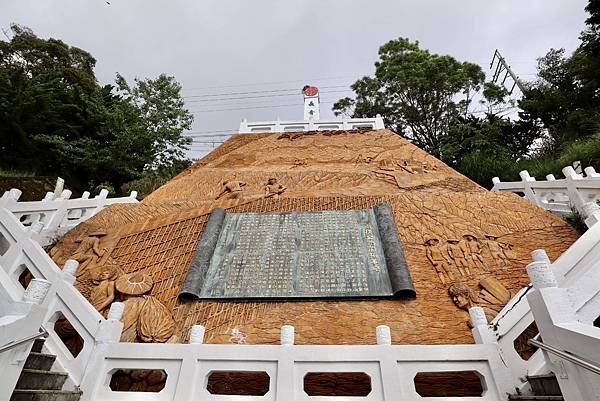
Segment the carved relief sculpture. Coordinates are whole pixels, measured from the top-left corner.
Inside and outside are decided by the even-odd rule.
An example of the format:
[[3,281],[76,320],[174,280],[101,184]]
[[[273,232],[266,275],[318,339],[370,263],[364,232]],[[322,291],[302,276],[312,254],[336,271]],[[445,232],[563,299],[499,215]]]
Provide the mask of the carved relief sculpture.
[[115,281],[123,273],[118,264],[110,263],[94,269],[90,271],[90,277],[94,285],[96,285],[91,291],[90,296],[90,300],[95,309],[101,312],[105,311],[115,299]]
[[476,236],[469,234],[465,234],[467,235],[463,235],[464,241],[461,241],[461,245],[468,261],[470,261],[472,266],[473,266],[487,272],[488,270],[481,254],[482,250],[480,243]]
[[447,239],[447,250],[448,254],[453,261],[462,277],[467,277],[471,275],[469,268],[469,264],[467,261],[465,253],[463,248],[459,243],[460,241],[456,239]]
[[243,187],[246,186],[246,182],[235,180],[232,180],[223,182],[223,189],[219,195],[214,199],[218,200],[222,197],[225,197],[225,199],[239,199],[243,198]]
[[482,289],[477,296],[467,284],[460,282],[454,283],[448,288],[448,292],[453,301],[458,308],[468,311],[473,306],[479,306],[483,308],[487,318],[490,322],[510,299],[511,294],[497,279],[490,277],[481,280],[479,285]]
[[501,246],[497,241],[497,236],[489,234],[486,234],[486,243],[491,256],[499,267],[504,267],[509,265],[508,260]]
[[265,198],[275,197],[276,198],[284,192],[287,188],[284,186],[278,183],[276,178],[269,178],[268,182],[266,183],[265,190]]
[[434,267],[438,276],[443,284],[446,284],[446,278],[450,280],[454,279],[452,272],[451,274],[450,265],[451,261],[439,246],[439,239],[430,239],[425,242],[426,248],[426,253],[427,257]]
[[73,255],[71,255],[71,259],[77,260],[80,264],[76,274],[78,278],[88,270],[90,266],[98,264],[99,259],[104,255],[104,251],[99,248],[100,241],[99,238],[106,235],[106,232],[102,231],[97,231],[88,235],[87,237],[78,239],[75,242],[80,244]]

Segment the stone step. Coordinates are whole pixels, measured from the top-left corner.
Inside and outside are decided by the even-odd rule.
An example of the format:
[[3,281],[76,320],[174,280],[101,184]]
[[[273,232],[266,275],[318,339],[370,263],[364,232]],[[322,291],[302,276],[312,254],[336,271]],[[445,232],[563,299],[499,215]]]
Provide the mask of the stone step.
[[563,397],[561,396],[544,396],[522,395],[509,395],[509,400],[513,401],[564,401]]
[[36,352],[30,352],[30,353],[25,363],[24,368],[27,369],[48,371],[50,370],[56,358],[56,355],[47,354]]
[[563,396],[561,391],[557,379],[553,373],[548,373],[550,374],[527,376],[528,381],[534,394],[540,396]]
[[79,401],[81,395],[80,391],[49,390],[27,390],[22,389],[18,390],[14,390],[12,397],[11,395],[10,401]]
[[52,390],[60,390],[68,377],[67,373],[40,370],[28,369],[23,369],[22,373],[18,380],[15,388],[18,389]]
[[31,352],[34,352],[41,353],[42,351],[43,346],[45,342],[45,338],[39,338],[35,340],[34,341],[34,342]]

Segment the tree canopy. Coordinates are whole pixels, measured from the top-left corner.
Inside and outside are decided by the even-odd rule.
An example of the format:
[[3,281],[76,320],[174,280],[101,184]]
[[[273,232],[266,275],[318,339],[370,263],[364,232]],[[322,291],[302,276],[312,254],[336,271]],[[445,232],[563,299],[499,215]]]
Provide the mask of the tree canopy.
[[86,51],[70,46],[59,40],[39,38],[29,29],[14,24],[11,28],[13,36],[9,41],[0,41],[0,150],[3,156],[0,160],[0,167],[33,171],[39,174],[64,176],[72,186],[87,189],[105,183],[118,190],[124,183],[142,176],[148,169],[168,166],[183,158],[185,147],[190,141],[182,136],[183,130],[191,128],[192,116],[184,107],[180,93],[181,87],[172,76],[161,75],[155,79],[136,80],[132,87],[118,74],[115,85],[99,85],[94,73],[96,60]]
[[470,103],[474,94],[479,90],[484,80],[484,74],[478,65],[466,62],[460,62],[450,56],[433,54],[419,47],[419,43],[405,38],[399,38],[383,45],[379,50],[379,60],[375,64],[375,76],[362,78],[353,84],[352,88],[356,93],[356,99],[345,98],[335,103],[333,109],[336,115],[345,114],[357,117],[365,117],[381,114],[391,128],[411,139],[418,145],[437,156],[441,155],[441,140],[446,133],[451,122],[465,111]]

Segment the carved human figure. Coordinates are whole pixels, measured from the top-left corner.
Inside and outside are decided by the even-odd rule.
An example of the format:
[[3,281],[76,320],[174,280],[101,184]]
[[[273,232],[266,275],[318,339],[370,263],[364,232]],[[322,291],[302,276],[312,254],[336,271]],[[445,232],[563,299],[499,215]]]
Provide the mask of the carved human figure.
[[224,196],[228,199],[239,199],[243,197],[243,187],[246,186],[246,182],[235,180],[231,180],[223,182],[223,189],[219,195],[215,199],[217,200]]
[[513,248],[512,244],[504,243],[499,243],[500,247],[502,248],[503,252],[507,259],[511,260],[515,260],[519,257],[518,256],[513,249]]
[[472,266],[479,268],[485,271],[488,271],[482,256],[481,255],[482,249],[480,244],[476,236],[469,234],[465,234],[467,235],[463,235],[464,240],[460,244],[462,247],[468,261],[470,261]]
[[80,244],[73,255],[69,258],[76,260],[80,263],[77,273],[77,277],[79,277],[85,273],[90,267],[96,265],[105,254],[109,255],[106,250],[100,249],[100,240],[99,238],[107,234],[103,231],[97,231],[88,235],[87,237],[78,239],[75,242]]
[[92,279],[92,283],[96,285],[91,291],[90,296],[90,301],[97,311],[101,312],[105,311],[115,299],[115,280],[123,273],[120,267],[115,263],[108,263],[90,271],[90,278]]
[[509,265],[508,260],[501,246],[497,241],[497,236],[489,234],[486,234],[486,243],[489,250],[490,254],[495,261],[498,267],[504,267]]
[[275,197],[276,198],[280,196],[288,188],[278,183],[276,178],[269,178],[265,186],[265,198]]
[[426,249],[426,253],[427,257],[434,267],[438,276],[443,284],[446,284],[446,277],[450,280],[454,278],[451,271],[450,266],[450,260],[443,250],[439,246],[439,239],[430,239],[425,242]]
[[453,261],[462,277],[469,276],[471,275],[469,267],[463,247],[461,247],[459,243],[460,241],[456,239],[447,239],[447,250],[448,254]]
[[487,318],[490,322],[502,308],[506,302],[510,299],[510,294],[506,288],[498,281],[492,278],[485,278],[479,284],[482,289],[478,295],[466,284],[461,282],[453,283],[448,289],[448,293],[457,307],[467,311],[474,306],[479,306],[483,308]]

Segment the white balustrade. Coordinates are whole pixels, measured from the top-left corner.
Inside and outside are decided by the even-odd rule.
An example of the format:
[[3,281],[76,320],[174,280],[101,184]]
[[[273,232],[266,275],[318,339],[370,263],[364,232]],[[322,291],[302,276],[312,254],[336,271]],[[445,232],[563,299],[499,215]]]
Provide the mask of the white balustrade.
[[383,118],[379,114],[374,118],[348,118],[329,120],[309,120],[287,121],[278,121],[250,122],[243,120],[240,125],[239,134],[250,133],[279,132],[325,131],[336,130],[369,129],[385,129]]
[[[537,250],[532,253],[534,267],[527,269],[534,271],[534,285],[542,290],[537,290],[532,287],[525,288],[518,292],[498,314],[491,323],[505,362],[510,366],[513,374],[513,380],[518,381],[528,375],[547,373],[550,369],[543,353],[539,350],[527,361],[523,360],[514,349],[514,342],[534,321],[534,315],[530,306],[528,294],[541,291],[555,289],[567,289],[571,297],[563,299],[572,309],[571,318],[586,322],[589,327],[600,315],[600,224],[595,224],[575,242],[572,246],[550,265],[551,270],[546,269],[548,265],[547,255]],[[539,328],[539,319],[535,315],[535,321]],[[542,337],[546,341],[546,337],[542,332]],[[600,342],[595,345],[600,348]]]
[[600,213],[595,212],[596,216],[592,213],[590,218],[590,204],[597,204],[600,200],[600,175],[591,167],[585,168],[585,176],[576,173],[573,167],[568,166],[563,169],[564,179],[557,179],[551,174],[546,176],[546,181],[536,181],[526,170],[520,173],[521,181],[513,182],[501,182],[498,177],[494,177],[492,181],[494,185],[491,191],[496,192],[511,192],[522,193],[526,199],[540,207],[562,216],[568,216],[572,214],[572,208],[576,209],[586,220],[588,227],[600,220]]
[[[82,377],[90,357],[94,351],[97,333],[101,325],[105,320],[72,284],[73,280],[72,274],[76,269],[74,261],[67,262],[67,272],[63,272],[46,253],[36,241],[31,238],[30,233],[17,219],[15,215],[5,208],[0,208],[0,245],[0,265],[0,297],[6,302],[21,302],[24,296],[26,301],[36,302],[43,291],[48,291],[42,306],[46,310],[42,325],[48,332],[46,347],[57,356],[57,363],[68,372],[74,385],[78,385]],[[76,357],[72,355],[54,330],[54,322],[62,315],[68,320],[84,341],[83,349]],[[19,281],[19,275],[26,269],[34,276],[34,283],[52,283],[48,290],[49,284],[43,284],[47,288],[25,291]],[[36,330],[41,327],[37,323]]]
[[4,287],[0,284],[0,400],[9,400],[15,387],[35,338],[40,334],[40,329],[47,314],[47,308],[41,305],[48,294],[50,283],[44,280],[34,279],[23,294],[21,300],[16,300],[12,298],[5,292]]
[[99,195],[93,198],[89,198],[89,192],[85,192],[80,199],[70,199],[72,191],[64,190],[56,200],[52,192],[48,192],[42,201],[26,201],[20,202],[21,191],[17,189],[10,189],[0,199],[0,208],[4,208],[12,212],[23,225],[31,229],[32,237],[44,246],[49,244],[75,226],[93,216],[109,205],[123,203],[137,203],[137,192],[133,191],[128,197],[108,198],[108,191],[102,190]]

